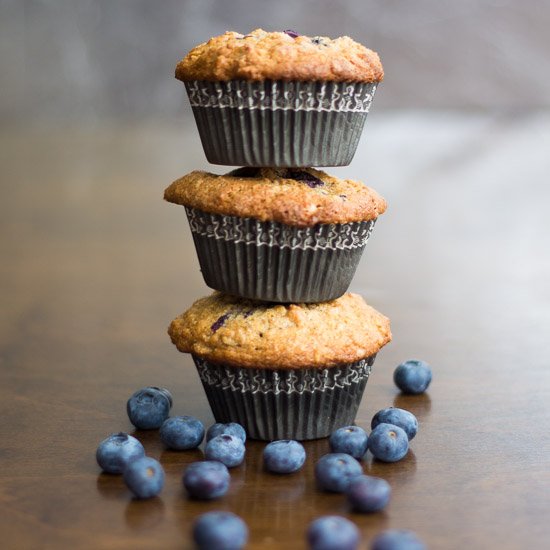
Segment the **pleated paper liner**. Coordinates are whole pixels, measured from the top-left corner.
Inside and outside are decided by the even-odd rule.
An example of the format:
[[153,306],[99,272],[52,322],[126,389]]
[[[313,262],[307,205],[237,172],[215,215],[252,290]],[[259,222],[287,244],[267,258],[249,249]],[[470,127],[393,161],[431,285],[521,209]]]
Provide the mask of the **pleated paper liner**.
[[204,280],[209,287],[226,293],[257,300],[287,303],[306,303],[327,301],[339,297],[347,291],[376,220],[343,224],[321,224],[311,227],[295,227],[275,222],[262,222],[256,219],[212,214],[186,207],[186,210]]
[[361,361],[330,368],[282,369],[243,368],[206,361],[193,356],[201,380],[213,413],[217,422],[236,422],[242,425],[251,439],[270,440],[287,439],[308,440],[326,437],[336,429],[354,422],[376,354]]
[[345,166],[352,162],[378,83],[274,81],[248,81],[234,80],[224,82],[190,81],[185,83],[205,154],[210,163],[226,165],[288,167],[321,166]]

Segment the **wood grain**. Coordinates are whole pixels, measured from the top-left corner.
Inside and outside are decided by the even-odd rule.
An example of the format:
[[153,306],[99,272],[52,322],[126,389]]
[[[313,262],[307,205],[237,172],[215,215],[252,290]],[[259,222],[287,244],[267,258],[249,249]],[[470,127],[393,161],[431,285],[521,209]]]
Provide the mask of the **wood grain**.
[[[197,515],[211,509],[233,510],[251,526],[250,549],[305,549],[304,533],[309,521],[320,514],[341,513],[357,523],[363,535],[363,550],[382,528],[412,528],[432,548],[544,548],[550,539],[550,425],[550,329],[548,188],[550,117],[543,113],[513,119],[448,113],[400,113],[371,119],[353,165],[333,173],[365,180],[387,198],[390,206],[368,246],[352,287],[392,320],[394,342],[379,355],[356,422],[367,429],[375,411],[391,404],[411,410],[420,420],[420,430],[406,459],[392,466],[365,459],[364,471],[386,478],[394,492],[386,512],[368,516],[350,512],[342,496],[318,492],[312,479],[315,459],[329,450],[326,439],[307,443],[308,460],[303,470],[291,476],[273,476],[262,471],[262,442],[248,442],[246,463],[233,471],[229,496],[211,503],[188,500],[180,482],[185,465],[202,457],[202,450],[178,453],[164,450],[156,432],[137,432],[149,455],[160,459],[168,474],[162,496],[147,502],[134,501],[119,477],[100,473],[94,458],[97,443],[112,431],[133,431],[125,413],[125,401],[135,389],[150,384],[167,386],[175,396],[174,414],[193,414],[209,425],[213,420],[191,360],[175,351],[166,334],[167,323],[198,297],[206,294],[182,209],[162,202],[163,187],[187,171],[207,168],[194,128],[156,125],[13,129],[0,133],[2,172],[0,294],[0,529],[3,548],[166,548],[191,549],[190,524]],[[428,394],[417,397],[400,396],[390,380],[394,366],[407,357],[422,357],[433,365],[434,380]]]

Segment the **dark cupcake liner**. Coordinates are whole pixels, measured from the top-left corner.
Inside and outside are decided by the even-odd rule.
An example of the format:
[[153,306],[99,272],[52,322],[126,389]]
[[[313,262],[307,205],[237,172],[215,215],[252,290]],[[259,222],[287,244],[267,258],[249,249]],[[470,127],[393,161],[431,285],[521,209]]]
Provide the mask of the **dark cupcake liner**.
[[227,165],[287,167],[332,166],[346,166],[352,161],[378,83],[274,81],[248,81],[234,80],[224,82],[190,81],[185,83],[205,153],[209,163]]
[[226,293],[257,300],[291,303],[301,302],[305,303],[326,301],[337,298],[347,291],[355,272],[365,246],[374,226],[375,220],[342,224],[321,224],[311,227],[295,227],[275,222],[264,222],[251,218],[244,218],[207,213],[187,206],[186,210],[204,280],[209,287]]
[[236,422],[242,425],[250,438],[264,440],[292,439],[307,440],[326,437],[339,427],[350,425],[354,422],[375,357],[374,355],[363,360],[342,366],[320,369],[283,369],[241,368],[207,361],[193,356],[202,383],[215,418],[217,422]]

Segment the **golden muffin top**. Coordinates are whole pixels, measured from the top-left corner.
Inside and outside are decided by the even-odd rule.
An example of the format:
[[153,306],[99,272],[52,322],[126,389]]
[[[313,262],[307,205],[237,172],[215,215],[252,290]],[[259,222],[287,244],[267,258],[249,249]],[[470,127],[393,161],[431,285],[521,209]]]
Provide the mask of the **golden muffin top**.
[[247,167],[234,170],[225,175],[218,175],[202,171],[194,171],[173,182],[165,191],[164,197],[167,201],[197,209],[205,212],[233,216],[254,218],[263,221],[274,221],[293,226],[307,227],[322,223],[346,223],[373,220],[386,211],[386,202],[377,192],[358,181],[336,178],[322,171],[311,168],[290,169],[256,168]]
[[355,362],[376,354],[391,338],[389,319],[367,304],[361,296],[349,293],[329,302],[306,304],[279,304],[259,302],[215,292],[209,296],[198,300],[185,312],[171,322],[168,331],[172,341],[181,352],[190,353],[202,359],[240,367],[281,369],[292,368],[326,368]]
[[379,82],[383,80],[384,73],[378,54],[346,36],[333,39],[326,37],[311,37],[300,35],[292,31],[272,32],[257,29],[245,35],[231,31],[215,37],[193,48],[176,66],[176,78],[182,81],[198,80],[215,81],[223,81],[239,79],[256,81],[271,80],[278,80],[356,82]]

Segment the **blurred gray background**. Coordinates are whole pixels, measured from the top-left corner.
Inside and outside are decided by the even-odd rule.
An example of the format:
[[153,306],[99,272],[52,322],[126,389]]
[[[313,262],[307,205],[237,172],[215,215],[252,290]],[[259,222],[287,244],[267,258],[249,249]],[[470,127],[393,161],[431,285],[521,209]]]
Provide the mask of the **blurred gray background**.
[[1,76],[0,117],[3,122],[127,118],[188,116],[183,89],[173,78],[175,64],[193,46],[227,30],[247,31],[259,27],[269,30],[294,29],[302,34],[335,36],[348,35],[380,53],[387,74],[383,89],[376,98],[377,110],[384,108],[448,108],[522,110],[550,106],[550,0],[303,0],[299,1],[279,0],[0,0],[0,60]]

